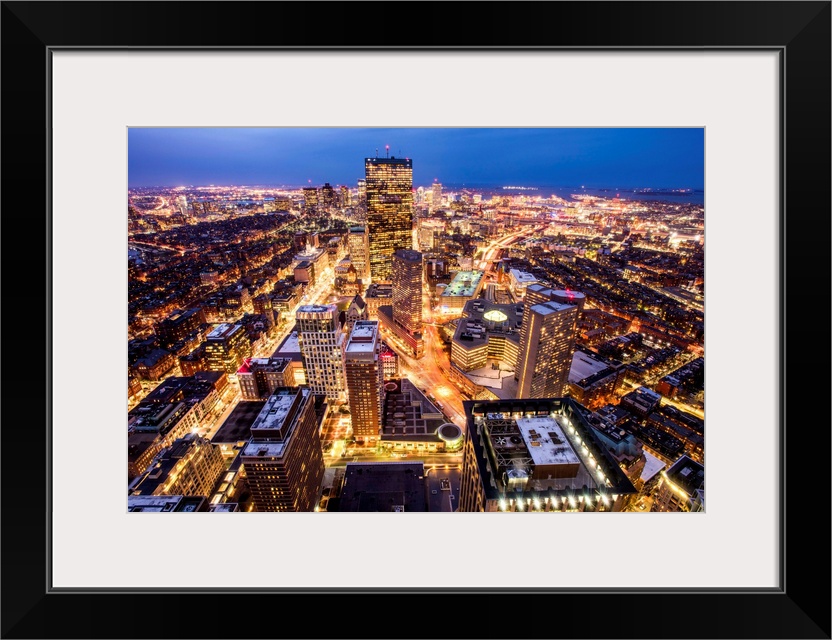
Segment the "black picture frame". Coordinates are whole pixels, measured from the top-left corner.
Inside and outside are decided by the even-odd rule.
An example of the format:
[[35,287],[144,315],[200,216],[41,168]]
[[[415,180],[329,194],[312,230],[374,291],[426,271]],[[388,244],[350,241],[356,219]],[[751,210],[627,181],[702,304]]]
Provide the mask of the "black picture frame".
[[[2,638],[44,638],[180,637],[185,638],[282,637],[297,633],[298,626],[285,627],[288,616],[317,610],[303,637],[428,637],[454,633],[447,621],[455,616],[470,637],[739,638],[830,638],[829,488],[828,367],[805,374],[806,357],[829,357],[830,210],[830,2],[672,2],[408,3],[405,12],[432,14],[431,21],[442,20],[442,29],[427,28],[427,19],[401,26],[387,3],[145,2],[2,2],[2,250],[4,318],[2,372],[2,554]],[[217,48],[462,48],[471,50],[549,48],[657,50],[682,48],[700,50],[766,49],[779,51],[783,84],[781,99],[781,346],[781,585],[775,590],[682,590],[670,593],[635,590],[585,590],[562,593],[444,592],[389,593],[360,590],[349,593],[175,593],[154,591],[61,593],[51,589],[48,556],[50,459],[48,455],[51,386],[49,336],[53,320],[48,275],[50,203],[49,92],[51,52],[63,48],[105,50],[133,47],[200,49]],[[683,567],[697,541],[685,540],[677,559],[668,559],[668,571]],[[495,610],[519,608],[538,614],[491,615]],[[168,559],[188,550],[172,546],[159,552]],[[131,542],[127,551],[140,561],[141,547]],[[809,465],[804,458],[806,448],[821,454]],[[807,281],[822,304],[806,299]]]

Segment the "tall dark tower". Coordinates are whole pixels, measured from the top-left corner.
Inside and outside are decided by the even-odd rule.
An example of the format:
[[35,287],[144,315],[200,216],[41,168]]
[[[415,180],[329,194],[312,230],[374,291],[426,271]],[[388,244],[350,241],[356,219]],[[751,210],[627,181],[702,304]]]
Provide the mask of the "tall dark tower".
[[422,295],[423,256],[420,252],[410,249],[401,249],[394,252],[392,259],[393,268],[392,273],[393,320],[401,326],[411,335],[420,334],[422,330],[422,310],[423,306]]
[[412,214],[413,206],[412,183],[412,160],[393,157],[387,158],[365,158],[365,174],[367,205],[367,227],[370,249],[370,269],[372,282],[392,282],[392,255],[398,249],[412,249]]

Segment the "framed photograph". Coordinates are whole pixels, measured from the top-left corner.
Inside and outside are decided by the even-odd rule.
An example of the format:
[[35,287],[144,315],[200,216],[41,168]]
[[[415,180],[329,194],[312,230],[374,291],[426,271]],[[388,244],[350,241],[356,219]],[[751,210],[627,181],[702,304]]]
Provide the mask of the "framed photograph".
[[[830,2],[497,3],[382,6],[374,3],[2,3],[5,364],[3,451],[2,637],[353,637],[436,634],[455,615],[471,637],[830,638],[829,428],[819,406],[828,395],[828,366],[812,362],[828,353],[828,309],[814,299],[829,288],[830,186]],[[566,265],[599,264],[596,285],[619,293],[662,288],[663,322],[687,322],[691,352],[707,343],[703,384],[706,439],[676,428],[680,451],[672,457],[659,416],[636,427],[662,463],[665,497],[632,505],[621,497],[635,487],[576,399],[547,407],[510,407],[516,398],[541,398],[530,380],[503,381],[500,356],[474,362],[464,343],[504,334],[535,273],[515,268],[499,274],[494,255],[461,251],[447,283],[434,263],[429,339],[440,340],[435,314],[454,316],[447,362],[463,372],[443,394],[432,393],[430,366],[418,371],[419,346],[405,299],[375,308],[376,319],[345,334],[357,344],[375,330],[405,359],[412,348],[414,392],[443,415],[435,445],[453,448],[456,432],[506,427],[490,439],[491,460],[515,461],[472,480],[462,472],[455,513],[410,513],[367,506],[326,511],[331,495],[310,495],[299,513],[262,513],[285,510],[264,458],[279,457],[280,428],[252,409],[245,419],[251,513],[216,513],[229,496],[169,508],[213,513],[131,513],[127,507],[160,492],[145,460],[124,489],[125,412],[133,434],[154,421],[134,411],[168,369],[153,348],[126,353],[124,331],[141,343],[145,318],[179,320],[176,309],[134,310],[129,285],[154,233],[153,251],[192,252],[201,283],[214,287],[217,248],[186,243],[178,231],[199,220],[207,234],[238,226],[237,237],[267,236],[258,219],[305,236],[278,270],[289,288],[300,282],[297,333],[347,296],[363,267],[398,290],[407,287],[409,250],[391,252],[391,264],[362,264],[334,234],[314,234],[308,222],[324,217],[349,231],[357,220],[392,230],[403,199],[426,219],[447,208],[452,240],[461,247],[475,232],[510,234],[513,224],[540,224],[539,240]],[[632,412],[662,395],[693,411],[697,390],[677,380],[697,358],[676,358],[667,336],[638,315],[651,344],[644,357],[668,350],[667,365],[632,381]],[[224,423],[238,402],[222,396],[171,442],[152,439],[154,466],[172,445],[195,448]],[[330,445],[360,456],[380,444],[360,429],[363,408],[326,425]],[[604,394],[587,386],[602,361],[589,324],[571,395],[600,411]],[[535,303],[542,324],[552,312],[579,322],[571,265],[549,283],[553,298]],[[473,153],[492,170],[487,187],[461,184],[485,174],[454,172],[443,195],[440,176],[422,175],[417,153],[462,168]],[[293,327],[260,325],[252,301],[249,358],[278,353]],[[197,343],[228,340],[240,321],[223,297]],[[579,176],[605,162],[590,133],[618,136],[607,184],[581,184]],[[656,251],[659,243],[684,248],[685,277],[635,251]],[[567,357],[526,333],[520,345],[553,372]],[[529,471],[560,444],[573,456],[547,460],[547,495],[517,489],[546,479]],[[326,395],[332,380],[304,364],[321,354],[302,353],[304,388]],[[222,353],[235,393],[256,363]],[[591,225],[610,240],[590,245],[552,229]],[[532,174],[536,158],[559,157],[558,179]],[[341,177],[332,162],[355,148],[357,175]],[[340,296],[314,286],[317,266],[338,280]],[[621,172],[624,157],[655,170],[643,180]],[[388,175],[377,188],[375,171],[410,171],[406,190]],[[481,608],[473,617],[449,607],[456,595]],[[493,287],[469,310],[465,291],[486,288],[493,268]],[[659,208],[688,206],[671,229]],[[140,380],[125,408],[125,366]],[[289,413],[315,403],[296,388]],[[184,379],[197,342],[174,364]],[[701,183],[671,171],[698,164]],[[412,249],[436,238],[418,224]],[[683,496],[685,483],[706,468],[708,477]],[[636,310],[657,314],[662,303],[645,298]],[[630,257],[629,267],[605,254],[611,246]],[[394,8],[404,9],[411,22],[393,27]],[[604,296],[596,291],[587,302],[601,316]],[[366,202],[357,214],[342,204],[355,196]],[[697,305],[704,316],[700,334],[691,329]],[[523,448],[530,466],[518,465],[512,448]],[[415,601],[429,605],[424,614],[401,606]],[[667,143],[649,142],[650,131],[667,133]],[[470,324],[459,328],[457,302]],[[665,205],[632,209],[650,198]],[[283,401],[270,387],[265,402]],[[703,278],[688,277],[703,262]]]

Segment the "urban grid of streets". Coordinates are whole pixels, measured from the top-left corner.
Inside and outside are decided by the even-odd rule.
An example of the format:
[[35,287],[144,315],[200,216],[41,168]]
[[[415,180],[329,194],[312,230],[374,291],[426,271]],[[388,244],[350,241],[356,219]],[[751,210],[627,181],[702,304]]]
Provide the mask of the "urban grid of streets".
[[[293,231],[345,232],[349,226],[364,224],[362,207],[332,208],[316,218],[302,214],[298,206],[298,190],[258,190],[232,187],[211,189],[209,193],[187,192],[187,198],[206,197],[223,203],[260,202],[261,207],[224,206],[217,211],[171,223],[176,213],[175,198],[182,198],[183,190],[154,193],[150,190],[132,190],[133,222],[139,221],[131,233],[129,248],[147,267],[142,282],[165,276],[165,268],[155,269],[154,263],[186,264],[200,255],[199,243],[206,233],[189,235],[188,229],[208,228],[213,247],[233,246],[242,253],[249,245],[290,243]],[[485,284],[498,282],[496,264],[508,255],[510,248],[549,237],[566,247],[579,247],[578,255],[589,255],[601,241],[617,250],[625,249],[647,265],[660,264],[656,272],[668,271],[661,258],[673,255],[674,244],[661,246],[651,242],[651,231],[667,230],[675,218],[701,223],[701,210],[659,202],[648,208],[638,201],[598,198],[571,203],[556,198],[542,203],[540,197],[512,196],[508,207],[496,213],[498,235],[478,240],[472,266],[483,271]],[[437,308],[431,284],[425,279],[423,292],[424,356],[416,360],[388,330],[382,329],[383,340],[399,354],[400,376],[408,378],[439,404],[447,419],[466,429],[463,401],[470,398],[449,378],[449,350],[440,334],[448,320]],[[351,461],[399,459],[400,455],[352,443],[349,418],[333,412],[325,423],[322,433],[327,467],[342,467]],[[146,337],[170,308],[197,302],[182,295],[170,305],[157,304],[158,312],[142,308],[132,290],[130,338]],[[198,428],[199,435],[211,439],[242,398],[233,374],[228,390]],[[336,292],[332,267],[319,274],[316,284],[305,292],[299,304],[345,303],[353,297]],[[578,291],[590,283],[611,292],[606,273],[582,262],[579,269],[566,265],[561,276]],[[445,469],[456,478],[461,467],[462,453],[427,455],[410,454],[413,459],[423,461],[429,470]],[[294,325],[291,319],[282,318],[274,331],[266,334],[252,356],[268,357],[287,336]],[[650,383],[703,353],[700,342],[691,334],[691,347],[667,361],[667,365],[650,372]],[[701,398],[663,398],[661,402],[703,418]],[[177,365],[157,381],[142,381],[142,390],[130,398],[128,409],[134,406],[164,379],[182,373]],[[287,211],[265,212],[262,205],[265,194],[290,198],[293,206]],[[482,207],[453,206],[453,221],[482,219]],[[588,296],[588,306],[614,312],[615,295],[611,294],[612,306]],[[242,220],[257,218],[271,221],[251,234]],[[443,231],[449,245],[458,246],[459,224]],[[202,296],[236,279],[234,269],[222,275],[216,287],[202,291]],[[274,252],[268,251],[257,261],[244,264],[254,271],[269,263]],[[698,303],[692,300],[677,303],[683,313],[695,313]],[[666,289],[649,282],[641,285],[670,301]],[[630,241],[607,237],[625,227]],[[641,381],[627,380],[621,394],[641,385]],[[463,192],[463,202],[470,206],[472,194]],[[418,228],[414,228],[414,243],[418,245]],[[427,209],[419,209],[425,218],[429,217]],[[436,234],[441,247],[443,234]],[[246,276],[239,272],[238,282]]]

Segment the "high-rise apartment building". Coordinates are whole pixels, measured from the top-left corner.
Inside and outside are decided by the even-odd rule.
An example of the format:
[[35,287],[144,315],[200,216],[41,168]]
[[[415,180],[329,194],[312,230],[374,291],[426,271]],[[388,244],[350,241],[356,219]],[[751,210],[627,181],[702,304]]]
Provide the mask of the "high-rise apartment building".
[[285,511],[308,512],[314,509],[325,469],[314,405],[314,397],[311,389],[293,388],[279,388],[269,398],[251,427],[251,438],[240,454],[256,511]]
[[517,393],[517,398],[539,398],[564,397],[574,349],[578,306],[552,302],[544,302],[524,309],[517,365],[515,374],[519,381]]
[[369,238],[365,227],[350,227],[348,235],[348,249],[351,263],[356,270],[356,275],[365,285],[368,284],[370,273],[370,251]]
[[369,235],[370,253],[370,269],[373,282],[391,282],[392,256],[397,249],[412,249],[412,211],[413,207],[412,180],[412,160],[392,157],[388,158],[376,158],[365,158],[366,195],[367,199],[367,230]]
[[340,207],[347,207],[351,206],[351,196],[349,188],[345,185],[340,185]]
[[379,437],[382,409],[382,390],[384,371],[383,363],[380,357],[381,345],[378,321],[359,320],[355,322],[345,348],[345,371],[352,423],[353,436],[362,443],[371,443],[377,441]]
[[411,336],[422,332],[422,284],[423,264],[421,252],[410,249],[401,249],[394,252],[392,259],[392,269],[393,320],[407,331]]
[[298,308],[296,315],[296,324],[307,384],[314,393],[326,395],[328,399],[343,402],[346,398],[344,363],[345,336],[341,326],[340,315],[336,305],[305,305]]

